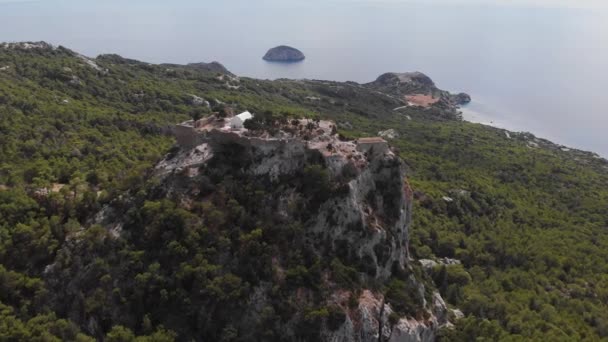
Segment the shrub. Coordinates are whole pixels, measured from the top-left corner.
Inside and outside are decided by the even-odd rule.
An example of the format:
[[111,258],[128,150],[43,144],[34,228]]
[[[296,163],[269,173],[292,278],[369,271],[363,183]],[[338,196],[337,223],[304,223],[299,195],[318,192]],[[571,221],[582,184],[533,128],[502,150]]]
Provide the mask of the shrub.
[[360,283],[359,274],[356,269],[346,266],[338,259],[334,258],[331,263],[332,274],[333,278],[340,287],[351,289],[357,286]]
[[421,306],[422,302],[417,288],[405,281],[397,279],[392,279],[388,285],[386,291],[386,301],[391,304],[391,305],[398,314],[414,316]]

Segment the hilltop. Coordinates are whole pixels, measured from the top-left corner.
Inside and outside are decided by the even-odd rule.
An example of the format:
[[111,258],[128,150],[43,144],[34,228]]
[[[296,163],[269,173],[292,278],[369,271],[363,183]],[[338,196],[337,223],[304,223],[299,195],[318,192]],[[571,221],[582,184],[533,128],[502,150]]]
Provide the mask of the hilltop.
[[[441,92],[427,75],[390,73],[369,84],[315,80],[260,80],[236,76],[221,68],[150,64],[114,55],[86,57],[68,49],[41,43],[0,44],[0,279],[0,340],[132,340],[138,335],[142,341],[287,339],[320,340],[357,335],[361,341],[407,337],[450,341],[505,340],[598,341],[608,336],[608,230],[608,162],[593,153],[566,148],[526,133],[518,133],[461,121],[457,108],[467,97]],[[232,115],[246,111],[256,114],[246,131],[215,135]],[[175,130],[179,122],[201,137],[191,146],[176,144]],[[379,143],[378,134],[387,137],[378,154],[359,151],[357,142]]]
[[[180,332],[180,336],[214,339],[224,334],[223,327],[232,326],[242,340],[272,339],[281,340],[311,339],[357,341],[377,340],[379,330],[384,340],[415,339],[423,335],[425,340],[433,339],[439,327],[448,325],[448,310],[440,295],[419,272],[419,266],[408,259],[412,195],[406,180],[405,165],[383,142],[375,143],[340,139],[331,121],[274,117],[260,114],[248,128],[231,129],[228,118],[213,116],[177,126],[175,131],[181,144],[154,167],[155,183],[146,188],[143,195],[125,197],[103,209],[96,222],[130,245],[148,250],[147,257],[161,264],[154,276],[168,280],[176,273],[179,281],[176,292],[171,292],[167,303],[151,298],[136,312],[126,304],[112,314],[112,321],[122,321],[121,313],[149,314],[168,328]],[[69,287],[82,288],[87,280],[77,274],[82,265],[97,258],[76,245],[62,252],[78,256],[82,264],[71,266]],[[122,293],[132,293],[131,276],[112,273]],[[161,217],[178,207],[183,220],[163,223]],[[132,216],[132,210],[146,212],[145,217]],[[58,297],[74,296],[58,289]],[[204,270],[192,272],[201,263],[206,265]],[[173,243],[182,251],[174,256]],[[192,135],[199,135],[198,142],[192,143]],[[182,319],[172,321],[177,312]],[[193,261],[198,252],[200,260]],[[59,277],[52,272],[46,276]],[[274,329],[265,330],[270,323]],[[170,311],[165,307],[171,301]]]
[[471,97],[467,93],[452,94],[437,87],[430,77],[420,72],[408,72],[406,73],[386,73],[379,76],[376,80],[365,85],[365,86],[383,93],[392,95],[405,101],[408,106],[413,106],[427,109],[432,108],[438,108],[455,116],[459,116],[458,106],[465,105],[471,101]]

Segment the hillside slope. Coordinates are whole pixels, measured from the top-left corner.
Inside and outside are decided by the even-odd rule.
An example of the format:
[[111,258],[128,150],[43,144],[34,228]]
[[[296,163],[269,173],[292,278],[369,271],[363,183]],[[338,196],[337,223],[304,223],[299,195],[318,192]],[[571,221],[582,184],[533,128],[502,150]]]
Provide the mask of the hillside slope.
[[[150,176],[155,180],[112,202],[97,215],[89,230],[97,232],[94,249],[89,238],[76,237],[61,249],[55,263],[47,267],[44,278],[51,291],[49,302],[56,310],[100,338],[116,322],[135,328],[144,318],[177,332],[180,340],[219,340],[233,334],[241,340],[318,340],[365,341],[378,340],[380,331],[386,341],[415,340],[421,335],[426,342],[432,339],[438,327],[447,324],[447,308],[438,294],[407,258],[412,198],[404,189],[405,165],[390,151],[372,154],[357,152],[354,142],[340,140],[333,132],[331,122],[296,121],[276,125],[279,138],[238,135],[233,131],[212,131],[202,144],[179,149],[162,160]],[[90,296],[96,298],[96,307],[87,307]],[[286,138],[299,125],[301,134]],[[105,260],[104,265],[96,265],[96,260]],[[99,275],[105,280],[97,284]]]
[[[594,154],[565,148],[525,133],[515,133],[460,121],[454,108],[406,106],[407,85],[389,89],[386,84],[365,85],[327,81],[255,80],[224,73],[219,67],[157,66],[107,54],[91,60],[69,50],[41,44],[3,44],[0,53],[0,339],[25,340],[39,339],[82,340],[104,336],[109,340],[131,340],[134,335],[154,341],[179,339],[200,329],[226,340],[249,339],[244,325],[211,325],[204,313],[217,311],[226,323],[234,312],[245,315],[247,311],[205,300],[242,300],[244,284],[269,279],[271,273],[244,276],[246,271],[269,272],[267,251],[258,243],[275,244],[286,278],[313,294],[304,301],[315,305],[302,307],[290,299],[294,293],[272,288],[285,311],[265,312],[258,338],[287,332],[269,323],[297,315],[309,318],[305,323],[326,325],[346,317],[319,298],[329,298],[317,271],[328,268],[344,275],[343,289],[353,286],[377,299],[381,293],[404,305],[401,314],[415,318],[421,305],[405,306],[415,296],[398,271],[375,287],[365,281],[365,272],[344,261],[336,250],[315,248],[316,253],[309,254],[298,223],[307,223],[304,218],[293,220],[294,228],[253,209],[262,207],[263,189],[278,195],[310,188],[300,184],[323,174],[323,168],[308,169],[317,176],[299,175],[279,191],[258,177],[242,177],[237,160],[218,162],[216,172],[238,179],[231,186],[226,180],[195,184],[202,189],[209,187],[211,207],[183,207],[184,200],[167,193],[166,183],[188,188],[197,177],[181,184],[182,176],[155,177],[153,167],[168,154],[176,154],[170,126],[192,117],[203,117],[226,106],[258,113],[271,112],[280,117],[305,117],[331,119],[345,140],[377,135],[381,130],[394,129],[393,153],[405,161],[404,171],[413,190],[409,271],[429,289],[436,287],[450,307],[464,312],[453,328],[440,331],[439,339],[454,341],[482,338],[490,340],[599,340],[608,337],[608,212],[608,163]],[[123,231],[135,232],[116,239],[94,218],[106,207],[122,208]],[[205,284],[205,292],[182,292],[186,279],[192,284]],[[323,201],[308,193],[309,205],[321,205]],[[315,267],[317,253],[332,257]],[[199,317],[193,321],[172,321],[167,317]],[[261,258],[245,258],[246,253],[259,253]],[[161,235],[163,231],[181,232],[174,236]],[[239,279],[227,275],[244,271]],[[246,307],[255,306],[250,296]],[[250,219],[242,221],[241,210]]]

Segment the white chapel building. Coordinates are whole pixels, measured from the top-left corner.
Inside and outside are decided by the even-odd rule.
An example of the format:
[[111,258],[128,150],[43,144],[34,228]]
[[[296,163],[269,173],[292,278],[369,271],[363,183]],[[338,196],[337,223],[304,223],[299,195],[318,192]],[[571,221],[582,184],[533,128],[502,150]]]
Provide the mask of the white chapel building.
[[246,111],[233,117],[230,122],[230,127],[233,129],[242,129],[245,121],[253,118],[253,115],[248,111]]

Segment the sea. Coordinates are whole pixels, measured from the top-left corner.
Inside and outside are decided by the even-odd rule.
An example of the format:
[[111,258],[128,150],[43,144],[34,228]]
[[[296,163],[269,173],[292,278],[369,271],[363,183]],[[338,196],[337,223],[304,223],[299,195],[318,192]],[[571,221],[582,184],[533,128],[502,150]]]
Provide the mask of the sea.
[[[468,92],[474,101],[463,109],[465,120],[501,127],[515,131],[525,131],[569,147],[589,150],[608,158],[608,5],[592,0],[288,0],[0,0],[0,41],[44,41],[69,48],[91,57],[104,53],[116,53],[126,57],[153,63],[183,63],[219,61],[237,75],[268,79],[286,78],[370,82],[384,72],[420,71],[430,76],[440,88],[456,92]],[[294,64],[267,63],[261,58],[269,48],[283,44],[293,46],[304,52],[307,60]]]

